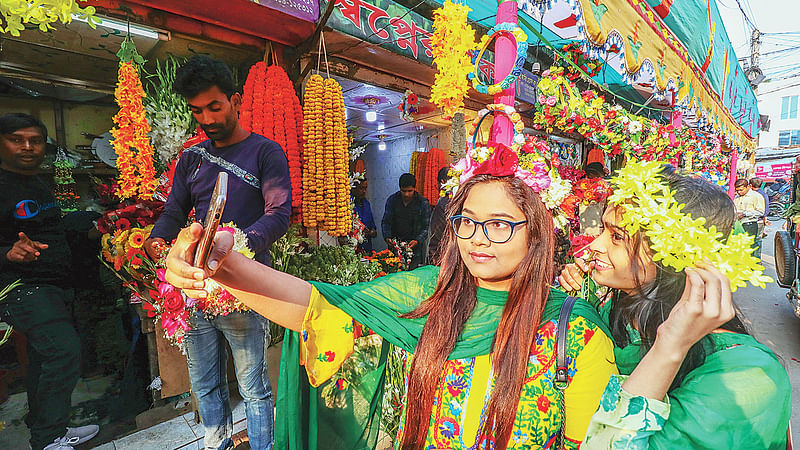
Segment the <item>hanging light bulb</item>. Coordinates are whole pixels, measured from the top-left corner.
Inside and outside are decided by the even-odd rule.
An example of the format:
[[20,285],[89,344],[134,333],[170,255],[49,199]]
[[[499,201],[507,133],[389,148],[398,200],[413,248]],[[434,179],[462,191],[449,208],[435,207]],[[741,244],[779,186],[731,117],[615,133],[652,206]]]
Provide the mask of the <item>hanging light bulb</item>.
[[383,151],[386,150],[386,144],[384,140],[385,139],[385,135],[381,135],[383,134],[379,135],[380,141],[378,145],[378,149],[379,151]]
[[379,130],[377,131],[381,131],[385,129],[385,125],[386,124],[382,123],[380,124],[379,124],[377,129]]
[[377,105],[380,101],[377,97],[369,96],[371,97],[366,97],[362,100],[365,105],[369,108],[365,115],[366,122],[375,122],[377,119],[377,112],[373,109],[375,105]]

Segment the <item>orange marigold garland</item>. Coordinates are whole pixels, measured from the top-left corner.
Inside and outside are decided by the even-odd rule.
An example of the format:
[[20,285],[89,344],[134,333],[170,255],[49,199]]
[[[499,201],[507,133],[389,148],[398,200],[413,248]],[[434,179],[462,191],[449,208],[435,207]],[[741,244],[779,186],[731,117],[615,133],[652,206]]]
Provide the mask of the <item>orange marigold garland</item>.
[[142,100],[145,96],[136,66],[130,61],[120,63],[118,74],[118,83],[115,90],[115,100],[120,109],[113,119],[116,126],[111,131],[114,140],[112,144],[117,155],[117,167],[120,173],[117,194],[122,199],[130,198],[151,199],[158,182],[155,176],[154,161],[154,149],[151,144],[148,134],[151,128],[146,118]]
[[349,185],[349,142],[344,115],[344,104],[341,87],[334,79],[324,80],[320,75],[312,75],[306,83],[303,131],[305,142],[303,154],[303,222],[305,226],[327,231],[333,236],[346,236],[352,227]]
[[278,143],[283,148],[288,160],[292,191],[292,205],[295,209],[304,206],[302,189],[303,183],[302,167],[303,127],[303,111],[291,81],[285,71],[278,65],[267,66],[263,60],[251,67],[244,87],[242,107],[240,113],[240,123],[245,130],[259,134]]
[[431,148],[425,159],[424,172],[417,176],[424,178],[423,191],[419,192],[430,201],[431,206],[436,206],[440,197],[440,191],[438,181],[438,174],[439,170],[447,165],[444,152],[438,148]]

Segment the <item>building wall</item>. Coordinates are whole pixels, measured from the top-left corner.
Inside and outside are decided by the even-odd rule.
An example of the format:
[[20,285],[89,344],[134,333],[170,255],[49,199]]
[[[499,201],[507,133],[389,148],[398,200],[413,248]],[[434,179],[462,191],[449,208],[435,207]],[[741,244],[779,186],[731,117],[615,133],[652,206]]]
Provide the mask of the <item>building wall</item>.
[[[759,139],[758,148],[779,147],[779,131],[794,130],[800,130],[800,80],[794,78],[775,82],[765,82],[758,86],[758,92],[757,96],[760,114],[769,116],[771,122],[770,131],[762,131],[759,135]],[[797,115],[793,118],[781,119],[783,97],[790,97],[792,96],[798,96],[798,110]]]
[[[437,140],[438,134],[434,132],[429,132],[390,141],[386,143],[386,150],[382,151],[378,150],[378,144],[374,143],[369,145],[362,156],[367,174],[368,188],[367,197],[370,203],[376,224],[378,228],[378,236],[373,239],[373,246],[376,251],[384,250],[386,246],[381,230],[381,221],[384,213],[386,200],[391,195],[399,190],[398,182],[401,175],[408,172],[411,154],[420,147],[425,147],[429,143],[434,146],[438,145]],[[441,133],[450,133],[450,128],[444,128]]]

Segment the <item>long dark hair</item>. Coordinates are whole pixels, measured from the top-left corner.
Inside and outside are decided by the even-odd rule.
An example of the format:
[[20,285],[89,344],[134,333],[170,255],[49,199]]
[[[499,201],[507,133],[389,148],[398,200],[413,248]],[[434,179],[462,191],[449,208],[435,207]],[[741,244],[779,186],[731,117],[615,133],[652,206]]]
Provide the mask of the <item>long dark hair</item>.
[[[642,259],[640,251],[643,245],[649,246],[646,236],[641,231],[631,236],[630,254],[632,258],[631,268],[634,278],[636,288],[629,293],[619,293],[619,298],[613,304],[610,317],[612,335],[618,346],[623,347],[630,343],[627,325],[634,325],[641,336],[642,356],[651,348],[655,341],[658,327],[666,320],[673,307],[680,299],[683,293],[686,281],[685,271],[678,272],[657,262],[653,262],[656,267],[656,276],[651,282],[643,283],[639,276],[649,262]],[[733,202],[723,190],[698,177],[681,175],[670,165],[665,165],[659,175],[666,181],[676,200],[684,206],[682,211],[694,218],[705,217],[707,227],[714,226],[724,236],[728,236],[733,228],[735,220],[735,210]],[[703,338],[690,349],[670,389],[679,386],[686,374],[703,363],[710,343],[707,338]],[[748,333],[739,317],[735,317],[721,327],[727,330],[742,333]]]
[[[504,450],[511,435],[530,352],[538,326],[530,326],[540,322],[554,272],[552,256],[554,249],[554,239],[552,219],[541,200],[530,188],[517,178],[478,175],[466,182],[458,191],[448,206],[447,216],[459,215],[472,188],[481,183],[501,183],[509,196],[525,214],[528,245],[527,253],[514,273],[508,297],[493,343],[493,364],[498,388],[493,391],[485,411],[487,419],[480,435],[490,438],[494,433],[496,449]],[[442,247],[441,269],[435,292],[415,310],[401,317],[410,318],[428,317],[416,349],[409,377],[407,401],[407,411],[402,449],[423,449],[428,432],[434,396],[446,361],[476,304],[476,282],[460,256],[455,234],[451,227],[446,227]]]

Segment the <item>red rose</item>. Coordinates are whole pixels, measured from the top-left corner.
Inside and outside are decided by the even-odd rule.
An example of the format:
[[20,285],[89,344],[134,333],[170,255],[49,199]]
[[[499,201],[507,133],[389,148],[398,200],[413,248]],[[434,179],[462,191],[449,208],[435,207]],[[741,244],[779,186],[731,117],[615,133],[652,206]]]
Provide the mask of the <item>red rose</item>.
[[518,155],[505,145],[499,144],[489,159],[482,164],[474,171],[473,175],[486,174],[496,176],[508,176],[512,175],[516,172],[518,165]]
[[185,305],[182,295],[178,291],[173,291],[173,293],[164,298],[163,307],[166,311],[174,313],[178,313],[184,309]]
[[416,105],[418,102],[418,97],[417,95],[412,93],[413,94],[408,95],[407,100],[408,104],[414,106],[412,105]]

